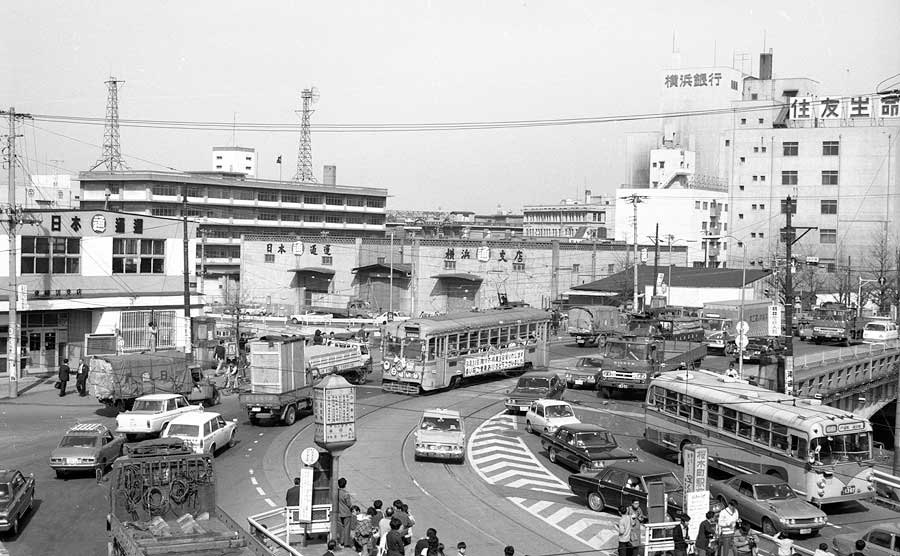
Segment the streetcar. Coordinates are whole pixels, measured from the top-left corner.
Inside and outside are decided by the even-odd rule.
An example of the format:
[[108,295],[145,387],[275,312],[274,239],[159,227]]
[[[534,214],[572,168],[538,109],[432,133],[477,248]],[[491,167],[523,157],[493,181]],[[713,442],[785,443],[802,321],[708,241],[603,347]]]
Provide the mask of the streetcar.
[[387,329],[382,344],[382,389],[391,392],[413,394],[455,387],[467,378],[501,373],[512,369],[547,368],[549,361],[548,350],[550,315],[547,311],[531,308],[506,308],[444,315],[414,319],[394,324]]
[[699,370],[666,372],[653,380],[648,390],[645,407],[646,439],[656,446],[681,453],[689,443],[707,447],[709,465],[731,474],[748,473],[764,473],[785,480],[811,503],[818,505],[851,500],[871,499],[876,495],[872,449],[872,427],[870,422],[847,411],[823,405],[820,400],[803,398],[778,393],[712,372]]

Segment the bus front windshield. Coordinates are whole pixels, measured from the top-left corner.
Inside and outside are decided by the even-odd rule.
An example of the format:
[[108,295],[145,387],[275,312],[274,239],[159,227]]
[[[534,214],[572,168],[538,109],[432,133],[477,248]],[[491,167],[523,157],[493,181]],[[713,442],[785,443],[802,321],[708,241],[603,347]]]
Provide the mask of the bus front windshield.
[[642,360],[646,360],[646,349],[644,345],[618,342],[608,342],[606,346],[606,356],[613,359]]
[[384,341],[385,349],[385,355],[397,357],[404,357],[408,359],[419,359],[422,355],[422,345],[420,341],[416,339],[402,339],[393,337]]
[[867,431],[857,433],[841,434],[815,438],[810,442],[810,448],[816,455],[816,461],[823,464],[852,461],[863,461],[871,459],[871,433]]

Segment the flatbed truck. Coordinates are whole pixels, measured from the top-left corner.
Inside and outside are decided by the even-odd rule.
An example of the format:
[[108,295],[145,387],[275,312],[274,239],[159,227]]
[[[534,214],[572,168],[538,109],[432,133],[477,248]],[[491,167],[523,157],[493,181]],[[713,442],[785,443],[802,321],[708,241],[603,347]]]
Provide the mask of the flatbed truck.
[[693,341],[666,340],[660,337],[636,335],[619,335],[608,339],[600,356],[601,360],[597,391],[598,397],[609,396],[614,391],[646,390],[651,380],[662,372],[682,368],[696,368],[707,354],[707,347],[705,343]]

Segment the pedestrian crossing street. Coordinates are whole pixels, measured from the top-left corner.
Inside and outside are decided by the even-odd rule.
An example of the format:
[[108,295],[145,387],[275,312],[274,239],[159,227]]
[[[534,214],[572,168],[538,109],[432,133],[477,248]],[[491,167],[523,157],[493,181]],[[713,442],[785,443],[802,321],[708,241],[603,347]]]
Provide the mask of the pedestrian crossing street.
[[478,475],[488,483],[497,486],[521,490],[524,496],[508,496],[507,500],[528,513],[596,550],[607,549],[615,545],[615,518],[610,514],[593,512],[584,505],[571,500],[572,493],[567,484],[547,469],[519,436],[516,416],[503,412],[487,420],[471,434],[468,446],[468,460]]

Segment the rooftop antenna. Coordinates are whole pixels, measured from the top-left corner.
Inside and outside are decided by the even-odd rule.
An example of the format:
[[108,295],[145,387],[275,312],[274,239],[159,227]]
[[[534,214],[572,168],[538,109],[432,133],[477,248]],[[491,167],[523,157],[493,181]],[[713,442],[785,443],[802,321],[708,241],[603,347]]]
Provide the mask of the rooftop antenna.
[[303,104],[301,116],[301,131],[296,173],[293,179],[294,182],[317,183],[312,168],[310,124],[310,117],[313,112],[310,107],[312,103],[316,103],[319,97],[319,91],[314,87],[302,90],[301,97]]
[[103,144],[100,158],[90,171],[104,165],[107,171],[111,172],[120,171],[128,169],[122,160],[121,153],[119,127],[118,90],[121,84],[126,83],[122,80],[117,80],[113,75],[105,82],[108,92]]

